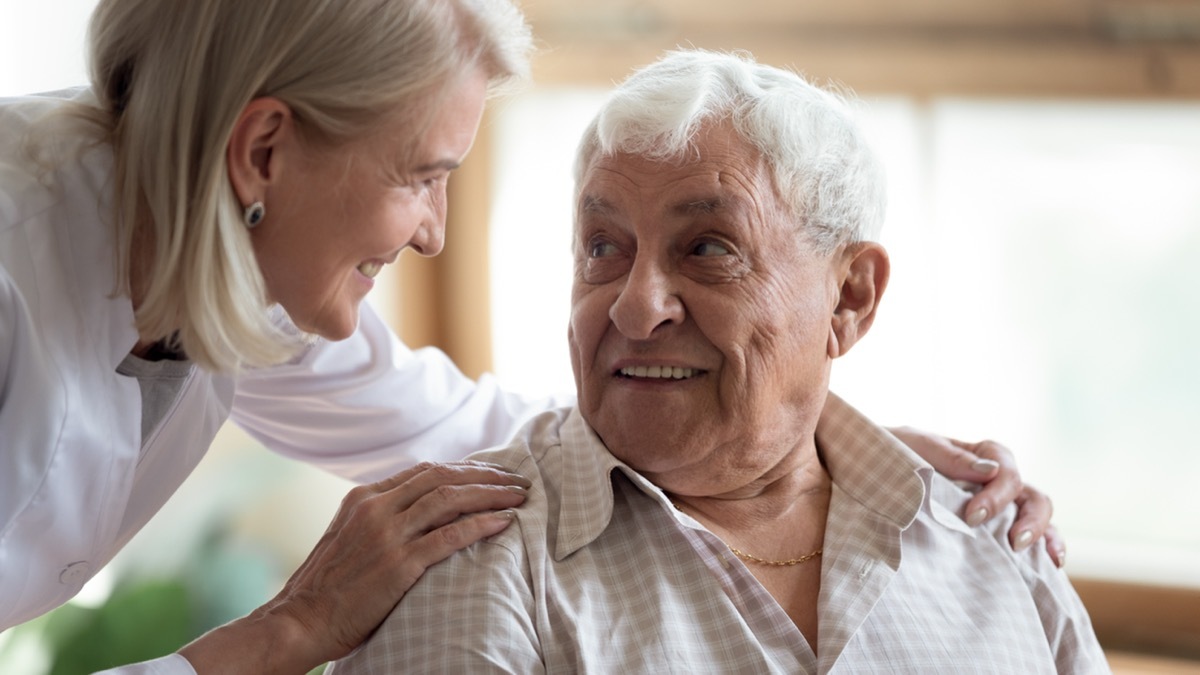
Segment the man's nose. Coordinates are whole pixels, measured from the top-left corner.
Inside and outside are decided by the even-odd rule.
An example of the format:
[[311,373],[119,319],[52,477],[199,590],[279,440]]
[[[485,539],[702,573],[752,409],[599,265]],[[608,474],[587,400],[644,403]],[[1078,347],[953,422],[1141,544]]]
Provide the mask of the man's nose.
[[683,322],[685,314],[683,303],[673,287],[672,275],[659,262],[647,260],[636,260],[626,279],[624,287],[610,309],[610,318],[618,330],[629,339],[648,340],[659,327]]

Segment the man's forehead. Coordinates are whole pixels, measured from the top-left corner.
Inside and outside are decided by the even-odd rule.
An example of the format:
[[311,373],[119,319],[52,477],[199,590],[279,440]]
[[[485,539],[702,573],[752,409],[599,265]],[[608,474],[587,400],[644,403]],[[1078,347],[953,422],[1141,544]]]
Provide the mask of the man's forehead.
[[[731,209],[741,207],[743,200],[734,195],[713,195],[705,196],[683,197],[667,203],[666,208],[672,215],[689,216],[712,214]],[[615,214],[620,209],[603,196],[585,193],[581,195],[580,206],[580,212],[584,214],[596,215],[602,217],[609,217]]]
[[596,159],[585,172],[577,203],[578,215],[604,217],[633,208],[652,207],[657,213],[681,216],[695,216],[743,209],[763,198],[761,192],[771,190],[771,182],[758,156],[749,153],[738,155],[706,154],[701,150],[684,160],[652,160],[631,155],[616,155]]

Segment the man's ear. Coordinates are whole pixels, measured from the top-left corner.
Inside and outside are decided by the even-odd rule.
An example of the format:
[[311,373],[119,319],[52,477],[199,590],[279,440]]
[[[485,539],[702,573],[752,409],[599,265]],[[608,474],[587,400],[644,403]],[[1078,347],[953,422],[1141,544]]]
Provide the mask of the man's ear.
[[277,98],[263,97],[251,101],[242,112],[234,125],[226,151],[227,168],[231,184],[239,201],[243,205],[265,200],[267,188],[277,176],[280,160],[278,150],[281,143],[291,139],[295,132],[294,119],[291,108]]
[[875,318],[878,306],[890,277],[890,261],[885,249],[876,242],[859,242],[847,246],[842,252],[838,269],[841,282],[838,303],[831,318],[828,353],[831,359],[845,354],[870,328]]

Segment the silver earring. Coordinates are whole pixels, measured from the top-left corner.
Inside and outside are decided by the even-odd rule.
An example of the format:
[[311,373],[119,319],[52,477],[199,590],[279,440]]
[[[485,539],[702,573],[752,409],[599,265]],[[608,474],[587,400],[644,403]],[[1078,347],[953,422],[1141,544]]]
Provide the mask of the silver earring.
[[265,216],[265,207],[261,201],[256,201],[245,208],[243,216],[244,224],[248,229],[252,229],[259,225]]

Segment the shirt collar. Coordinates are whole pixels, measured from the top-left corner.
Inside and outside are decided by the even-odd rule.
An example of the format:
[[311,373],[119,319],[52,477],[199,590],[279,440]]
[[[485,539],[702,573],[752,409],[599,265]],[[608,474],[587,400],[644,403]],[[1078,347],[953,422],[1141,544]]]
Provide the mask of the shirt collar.
[[973,537],[975,533],[955,513],[943,505],[962,501],[962,493],[948,480],[939,477],[928,463],[888,431],[874,422],[830,391],[816,431],[817,442],[833,480],[846,494],[883,519],[901,530],[907,529],[916,518],[919,511],[924,510],[940,525]]
[[[899,530],[908,529],[923,508],[942,525],[973,536],[972,530],[951,512],[931,500],[934,473],[932,467],[888,431],[874,423],[831,391],[817,425],[816,439],[831,478],[848,496]],[[641,491],[672,513],[677,512],[662,490],[612,455],[575,407],[570,413],[561,430],[563,468],[561,506],[554,558],[560,560],[595,540],[610,523],[613,511],[612,471],[619,470]],[[582,487],[602,484],[606,489],[589,490]],[[588,495],[600,494],[598,503],[589,502]]]
[[832,479],[845,493],[870,511],[902,530],[910,526],[928,495],[930,466],[891,434],[871,421],[839,397],[830,392],[818,423],[816,433],[817,445]]
[[[584,420],[576,406],[561,427],[560,435],[563,468],[561,506],[554,556],[556,560],[561,560],[595,540],[610,523],[613,511],[612,471],[618,470],[643,492],[667,509],[675,511],[663,491],[611,454],[595,432]],[[599,503],[590,502],[587,496],[599,494]],[[603,485],[605,489],[589,490],[583,486]]]

